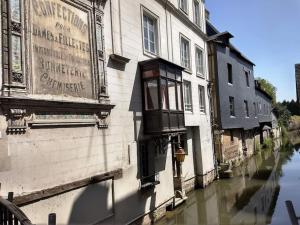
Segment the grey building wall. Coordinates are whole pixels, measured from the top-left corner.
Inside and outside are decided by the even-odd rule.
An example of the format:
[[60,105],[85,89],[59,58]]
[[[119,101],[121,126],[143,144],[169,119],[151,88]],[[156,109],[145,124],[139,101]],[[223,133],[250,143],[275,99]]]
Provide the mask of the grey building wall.
[[[254,128],[259,126],[256,118],[255,117],[255,112],[254,103],[256,99],[255,96],[254,86],[253,65],[240,57],[234,52],[227,47],[217,44],[216,48],[217,62],[217,84],[219,103],[219,123],[221,129],[227,129],[242,128],[246,130]],[[230,109],[229,98],[230,96],[234,97],[235,105],[235,117],[230,116]],[[231,63],[232,67],[233,84],[228,84],[228,78],[227,63]],[[249,114],[249,118],[246,118],[244,104],[244,100],[248,101]],[[249,87],[247,87],[245,71],[249,72]]]
[[257,88],[255,89],[256,97],[256,101],[258,105],[257,113],[258,115],[258,119],[259,123],[271,123],[272,121],[272,113],[271,115],[272,109],[272,99],[265,94],[264,92]]

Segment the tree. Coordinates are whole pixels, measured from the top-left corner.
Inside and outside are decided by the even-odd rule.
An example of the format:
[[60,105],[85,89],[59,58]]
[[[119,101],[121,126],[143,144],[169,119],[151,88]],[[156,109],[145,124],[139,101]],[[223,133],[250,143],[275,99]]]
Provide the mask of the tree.
[[288,127],[289,126],[289,122],[291,117],[291,113],[287,108],[287,106],[281,103],[276,103],[274,106],[273,112],[274,112],[278,119],[278,122],[280,126]]
[[292,115],[296,115],[300,116],[300,104],[297,102],[296,102],[293,100],[289,102],[290,101],[285,101],[285,99],[282,103],[282,105],[286,106],[289,111],[290,111]]
[[272,98],[272,103],[274,107],[276,103],[276,94],[277,90],[275,86],[265,79],[259,77],[255,79],[258,81],[258,82],[261,88],[262,89],[269,94]]

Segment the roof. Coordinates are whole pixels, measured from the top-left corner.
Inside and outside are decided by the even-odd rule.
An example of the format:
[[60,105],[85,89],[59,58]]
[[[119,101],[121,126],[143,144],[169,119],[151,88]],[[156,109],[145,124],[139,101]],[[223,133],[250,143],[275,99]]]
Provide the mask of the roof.
[[[235,46],[230,43],[229,39],[234,37],[231,33],[227,31],[223,32],[218,31],[217,28],[215,28],[208,20],[206,21],[207,25],[207,29],[208,41],[212,41],[216,43],[221,45],[225,45],[229,47],[231,51],[235,52],[237,55],[237,56],[251,64],[255,66],[255,64],[238,50]],[[224,38],[228,40],[228,43],[220,40],[223,38]]]
[[268,98],[271,100],[274,98],[270,95],[262,88],[261,87],[258,81],[259,80],[255,80],[255,89],[263,94]]
[[157,57],[155,58],[142,61],[139,62],[140,65],[143,66],[150,64],[157,63],[162,63],[167,64],[171,66],[175,67],[180,70],[184,70],[184,67],[181,66],[165,59],[160,57]]
[[261,129],[264,131],[271,130],[272,128],[270,126],[264,125],[265,126]]

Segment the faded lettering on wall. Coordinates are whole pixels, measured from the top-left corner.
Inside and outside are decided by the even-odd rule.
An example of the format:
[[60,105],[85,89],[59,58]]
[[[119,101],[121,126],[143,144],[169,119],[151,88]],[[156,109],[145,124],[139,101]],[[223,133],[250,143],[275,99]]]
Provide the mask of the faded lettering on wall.
[[87,12],[65,2],[58,0],[32,0],[32,28],[31,30],[32,38],[34,90],[36,94],[43,94],[60,95],[87,98],[93,98],[93,85],[91,61],[91,57],[89,33],[89,16]]

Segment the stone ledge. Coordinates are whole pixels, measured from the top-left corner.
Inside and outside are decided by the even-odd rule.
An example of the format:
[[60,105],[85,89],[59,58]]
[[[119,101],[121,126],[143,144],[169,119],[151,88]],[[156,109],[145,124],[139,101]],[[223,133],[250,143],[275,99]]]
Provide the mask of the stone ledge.
[[101,174],[84,179],[77,181],[65,184],[50,188],[35,192],[34,192],[20,196],[16,196],[13,200],[13,203],[19,206],[22,206],[30,204],[41,200],[50,198],[64,193],[84,187],[93,184],[110,179],[118,179],[122,178],[123,174],[123,173],[122,169],[119,169]]

